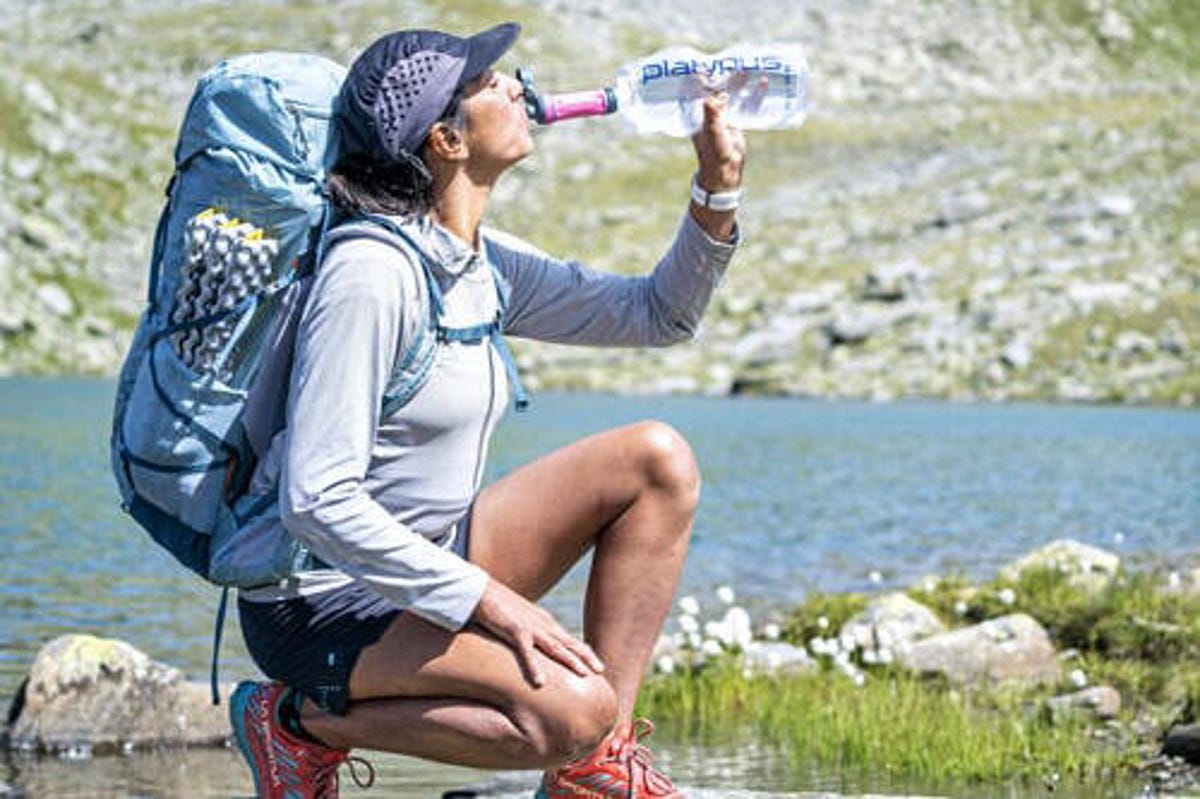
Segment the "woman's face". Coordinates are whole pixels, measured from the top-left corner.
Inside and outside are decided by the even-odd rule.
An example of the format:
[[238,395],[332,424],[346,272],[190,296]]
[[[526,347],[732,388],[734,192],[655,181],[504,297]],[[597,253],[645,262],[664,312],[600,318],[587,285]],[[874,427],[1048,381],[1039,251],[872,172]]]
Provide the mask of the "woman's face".
[[533,145],[528,117],[525,108],[522,84],[513,77],[490,69],[465,86],[462,107],[467,117],[466,137],[472,162],[486,171],[494,170],[496,174],[522,159],[532,151]]

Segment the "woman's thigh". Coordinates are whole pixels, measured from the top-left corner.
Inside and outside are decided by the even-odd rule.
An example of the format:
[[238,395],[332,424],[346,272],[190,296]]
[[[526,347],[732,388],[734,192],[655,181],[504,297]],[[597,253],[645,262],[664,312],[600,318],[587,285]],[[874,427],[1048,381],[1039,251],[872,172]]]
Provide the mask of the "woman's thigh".
[[[649,484],[673,492],[694,493],[698,485],[696,466],[686,442],[671,428],[659,422],[644,422],[589,436],[516,470],[482,491],[475,502],[470,523],[469,559],[498,580],[531,599],[540,598],[591,547],[597,535],[622,515]],[[410,612],[400,613],[377,642],[363,649],[350,677],[351,701],[385,697],[462,697],[504,708],[519,706],[543,708],[565,701],[583,706],[600,706],[612,700],[611,688],[600,675],[582,678],[538,651],[548,683],[537,690],[530,685],[512,649],[474,624],[458,632],[446,631]]]
[[480,492],[473,507],[468,558],[498,580],[534,601],[547,593],[594,544],[598,535],[620,518],[648,487],[683,496],[686,514],[692,513],[699,482],[698,471],[688,443],[668,425],[650,420],[595,434],[551,453],[512,472]]
[[512,649],[474,624],[458,632],[447,631],[410,613],[401,613],[377,642],[363,649],[351,675],[349,690],[351,701],[415,699],[461,700],[467,703],[485,705],[504,713],[516,727],[536,741],[549,742],[587,739],[611,726],[616,713],[616,698],[613,689],[601,675],[580,676],[537,652],[545,683],[536,688],[530,684]]

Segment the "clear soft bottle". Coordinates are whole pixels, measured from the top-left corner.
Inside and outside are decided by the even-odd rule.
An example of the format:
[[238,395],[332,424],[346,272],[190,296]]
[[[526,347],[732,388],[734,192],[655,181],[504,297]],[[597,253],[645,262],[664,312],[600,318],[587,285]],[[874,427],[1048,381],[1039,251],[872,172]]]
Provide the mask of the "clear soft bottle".
[[805,120],[806,106],[807,61],[802,46],[791,41],[762,44],[739,44],[710,55],[688,47],[672,47],[621,67],[613,86],[597,90],[559,94],[538,92],[528,67],[517,71],[525,88],[526,106],[533,121],[546,125],[574,118],[595,116],[617,112],[638,132],[688,136],[698,130],[703,118],[702,101],[713,93],[726,92],[729,97],[726,113],[727,123],[746,129],[769,129],[799,126]]

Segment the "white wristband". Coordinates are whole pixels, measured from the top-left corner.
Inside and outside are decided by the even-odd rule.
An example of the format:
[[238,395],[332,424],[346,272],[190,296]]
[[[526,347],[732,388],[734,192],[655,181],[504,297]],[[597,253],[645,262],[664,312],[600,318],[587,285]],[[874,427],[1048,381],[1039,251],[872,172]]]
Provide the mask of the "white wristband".
[[710,192],[706,190],[699,184],[698,176],[694,174],[691,185],[691,199],[701,207],[720,212],[736,210],[739,206],[742,193],[740,189],[727,192]]

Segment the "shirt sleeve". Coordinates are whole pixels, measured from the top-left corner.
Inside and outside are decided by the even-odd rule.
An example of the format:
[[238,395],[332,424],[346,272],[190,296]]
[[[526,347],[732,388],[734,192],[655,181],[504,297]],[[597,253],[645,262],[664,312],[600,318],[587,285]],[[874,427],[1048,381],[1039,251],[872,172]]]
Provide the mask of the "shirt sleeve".
[[320,268],[299,326],[288,403],[288,436],[279,483],[282,518],[287,529],[317,556],[399,605],[448,630],[458,630],[470,619],[488,581],[487,573],[404,526],[373,498],[364,487],[378,428],[382,399],[405,324],[403,309],[419,307],[414,266],[392,246],[369,240],[353,240],[334,247]]
[[720,282],[738,242],[722,243],[711,238],[688,213],[685,217],[669,250],[649,275],[629,276],[596,271],[578,262],[555,259],[515,237],[490,230],[487,235],[498,270],[508,286],[509,295],[505,318],[505,332],[511,335],[561,343],[608,346],[663,346],[692,338],[715,289]]

